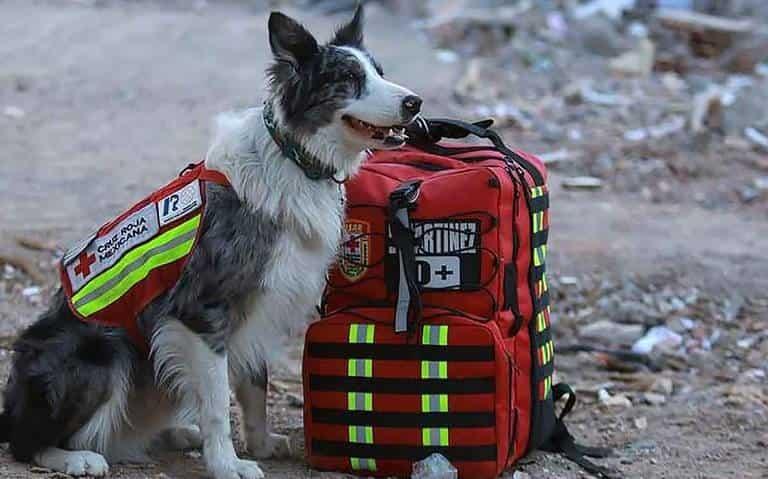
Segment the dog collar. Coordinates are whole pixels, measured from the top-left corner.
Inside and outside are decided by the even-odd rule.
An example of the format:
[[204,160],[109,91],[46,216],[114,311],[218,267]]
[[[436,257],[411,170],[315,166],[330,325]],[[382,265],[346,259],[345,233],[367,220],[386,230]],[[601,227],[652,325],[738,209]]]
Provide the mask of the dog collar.
[[331,167],[323,163],[315,156],[306,151],[304,147],[288,135],[280,131],[277,126],[272,105],[268,102],[264,104],[263,114],[264,122],[273,140],[279,147],[284,155],[293,161],[303,172],[309,179],[315,181],[322,180],[335,179],[337,171]]

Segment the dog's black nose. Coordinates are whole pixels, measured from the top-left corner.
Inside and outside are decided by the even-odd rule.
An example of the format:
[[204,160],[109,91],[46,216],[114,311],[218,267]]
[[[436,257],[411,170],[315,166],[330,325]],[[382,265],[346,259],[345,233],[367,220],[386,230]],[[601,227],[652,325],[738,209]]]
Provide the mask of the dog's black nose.
[[419,96],[411,95],[404,98],[402,107],[404,112],[409,116],[413,117],[420,113],[423,100]]

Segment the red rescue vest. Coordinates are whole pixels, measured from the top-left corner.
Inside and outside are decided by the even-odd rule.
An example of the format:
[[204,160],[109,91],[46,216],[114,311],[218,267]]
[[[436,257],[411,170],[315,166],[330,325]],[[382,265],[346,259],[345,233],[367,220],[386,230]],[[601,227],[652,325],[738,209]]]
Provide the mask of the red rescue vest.
[[137,318],[147,305],[174,286],[196,246],[200,235],[206,200],[206,182],[229,186],[229,181],[222,173],[207,169],[202,162],[186,169],[174,180],[145,198],[116,218],[100,227],[97,231],[68,251],[61,260],[60,273],[63,290],[72,313],[82,321],[98,323],[105,326],[124,328],[138,347],[144,352],[148,352],[148,344],[137,323]]

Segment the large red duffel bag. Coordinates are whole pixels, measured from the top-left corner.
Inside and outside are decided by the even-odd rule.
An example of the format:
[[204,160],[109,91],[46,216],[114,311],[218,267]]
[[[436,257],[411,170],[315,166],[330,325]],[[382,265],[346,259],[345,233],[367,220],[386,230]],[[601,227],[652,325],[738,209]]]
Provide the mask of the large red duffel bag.
[[[554,349],[550,332],[550,310],[545,268],[549,219],[545,166],[534,156],[507,148],[487,122],[472,124],[449,120],[429,120],[409,130],[410,145],[402,150],[375,153],[348,186],[347,240],[343,244],[337,268],[332,271],[321,311],[324,316],[307,331],[304,361],[305,425],[307,455],[313,467],[377,476],[410,475],[412,464],[436,452],[445,456],[458,468],[461,478],[491,478],[533,449],[560,451],[596,473],[609,474],[583,457],[586,452],[596,456],[605,451],[577,447],[554,408],[555,401],[568,393],[565,415],[573,405],[574,395],[566,385],[552,385]],[[439,142],[443,137],[458,138],[471,134],[490,140],[491,146]]]

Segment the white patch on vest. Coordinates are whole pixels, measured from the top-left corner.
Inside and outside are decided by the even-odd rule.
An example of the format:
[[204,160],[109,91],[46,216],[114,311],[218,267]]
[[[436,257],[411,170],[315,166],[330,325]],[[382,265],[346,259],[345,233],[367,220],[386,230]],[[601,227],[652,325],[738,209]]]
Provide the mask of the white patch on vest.
[[126,218],[102,236],[93,239],[84,247],[76,248],[67,253],[64,258],[66,273],[72,286],[73,294],[99,274],[112,266],[124,256],[130,250],[156,236],[159,230],[159,226],[156,207],[155,203],[151,203]]
[[184,187],[168,195],[160,200],[156,203],[160,226],[164,226],[189,213],[198,209],[202,204],[202,200],[199,181],[195,180]]

